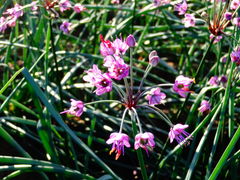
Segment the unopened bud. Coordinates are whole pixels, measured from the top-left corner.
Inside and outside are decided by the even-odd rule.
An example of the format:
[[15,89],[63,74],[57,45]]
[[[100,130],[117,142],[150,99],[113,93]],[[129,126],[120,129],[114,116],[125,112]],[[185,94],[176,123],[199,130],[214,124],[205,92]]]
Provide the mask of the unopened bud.
[[130,34],[126,39],[126,44],[130,47],[135,47],[136,43],[136,41],[133,35]]
[[149,62],[152,66],[156,66],[160,60],[159,56],[158,56],[156,51],[155,50],[153,51],[149,54]]

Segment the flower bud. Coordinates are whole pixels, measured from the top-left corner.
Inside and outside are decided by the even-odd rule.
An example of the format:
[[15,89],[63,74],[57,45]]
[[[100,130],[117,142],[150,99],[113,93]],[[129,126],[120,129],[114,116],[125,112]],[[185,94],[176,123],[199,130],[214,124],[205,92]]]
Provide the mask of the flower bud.
[[225,19],[227,20],[231,20],[232,18],[232,13],[230,12],[226,12],[224,15]]
[[126,39],[126,44],[130,47],[135,47],[136,43],[136,41],[133,35],[130,34]]
[[156,51],[155,50],[153,51],[149,54],[149,62],[152,66],[156,66],[160,60],[159,56],[158,56]]

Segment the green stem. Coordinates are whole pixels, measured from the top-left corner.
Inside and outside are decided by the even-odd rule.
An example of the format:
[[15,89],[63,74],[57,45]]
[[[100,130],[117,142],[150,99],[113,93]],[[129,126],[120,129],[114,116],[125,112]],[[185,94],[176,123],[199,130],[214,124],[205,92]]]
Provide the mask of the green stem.
[[112,103],[117,103],[121,104],[121,102],[116,100],[98,100],[100,101],[95,101],[87,103],[83,103],[86,105],[90,105],[100,103],[107,103],[105,102]]
[[[143,157],[142,150],[140,149],[135,150],[137,151],[137,155],[139,162],[141,170],[143,180],[148,180],[147,172],[145,167],[145,163]],[[134,138],[137,134],[137,127],[136,125],[134,112],[130,111],[129,111],[131,116],[132,126]]]
[[217,177],[219,174],[221,170],[225,164],[227,160],[227,159],[235,145],[239,139],[240,135],[240,126],[239,126],[233,137],[225,150],[217,164],[214,169],[212,173],[209,178],[209,180],[213,180],[217,179]]

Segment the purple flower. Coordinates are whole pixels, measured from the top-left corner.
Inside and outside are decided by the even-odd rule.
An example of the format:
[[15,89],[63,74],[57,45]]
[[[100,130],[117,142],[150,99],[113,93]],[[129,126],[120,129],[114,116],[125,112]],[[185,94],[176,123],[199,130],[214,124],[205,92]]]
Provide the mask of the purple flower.
[[71,8],[71,4],[69,0],[61,0],[59,3],[59,7],[61,12],[63,12],[70,9]]
[[232,13],[230,12],[226,12],[224,15],[225,19],[227,20],[231,20],[232,18]]
[[177,77],[173,86],[173,90],[179,94],[180,96],[185,97],[187,96],[187,93],[192,92],[189,89],[191,84],[194,82],[194,79],[191,79],[187,77],[185,77],[181,75]]
[[100,47],[100,53],[104,56],[112,55],[114,54],[116,50],[115,47],[114,47],[112,42],[108,40],[104,40],[103,36],[101,34],[100,37],[101,42]]
[[92,85],[96,86],[97,89],[93,92],[96,92],[97,95],[101,95],[112,90],[112,81],[108,74],[106,73],[102,74],[102,72],[98,69],[97,65],[93,65],[93,68],[86,71],[87,75],[84,76],[83,79],[84,80],[91,83]]
[[158,56],[156,51],[155,50],[153,51],[149,54],[149,62],[152,66],[156,66],[160,60],[159,56]]
[[85,10],[87,9],[82,5],[78,3],[74,5],[74,8],[73,8],[76,13],[80,13]]
[[4,32],[7,28],[6,18],[2,17],[0,19],[0,32]]
[[231,57],[231,61],[237,63],[235,64],[240,65],[240,47],[237,47],[236,50],[233,51],[230,56]]
[[10,19],[15,18],[16,19],[20,17],[21,16],[23,16],[23,7],[21,5],[17,4],[14,4],[16,5],[12,8],[7,9],[5,13],[2,14],[12,16],[12,18]]
[[185,14],[187,10],[188,6],[186,0],[182,0],[184,1],[181,3],[179,3],[174,6],[174,10],[179,12],[177,13],[180,15],[181,15]]
[[232,10],[236,10],[240,5],[240,0],[234,0],[231,2],[230,9]]
[[118,39],[114,40],[113,45],[115,49],[115,54],[118,55],[124,55],[128,49],[129,47],[125,42],[120,39],[116,38]]
[[149,149],[151,150],[153,149],[155,145],[154,136],[153,134],[149,132],[145,132],[145,133],[142,134],[142,133],[137,134],[135,137],[134,149],[137,150],[139,147],[144,149],[147,153],[148,155],[148,151]]
[[136,41],[133,35],[130,34],[126,39],[126,44],[130,47],[135,47],[136,45]]
[[218,86],[219,85],[218,76],[212,76],[208,82],[208,84],[212,85],[213,86]]
[[157,7],[165,5],[170,3],[170,0],[153,0],[154,7],[155,6]]
[[204,99],[201,103],[201,105],[198,109],[201,113],[208,112],[211,110],[211,106],[209,102],[205,100]]
[[237,17],[233,19],[232,23],[235,25],[240,28],[240,17]]
[[82,101],[78,101],[73,99],[69,99],[71,100],[71,105],[70,109],[59,113],[61,114],[66,113],[77,116],[78,117],[80,117],[83,112],[84,104]]
[[227,83],[228,79],[226,75],[223,75],[222,77],[221,75],[220,82],[224,84]]
[[38,10],[38,6],[37,5],[38,1],[34,1],[30,4],[32,5],[31,9],[36,15],[37,12],[36,11]]
[[108,67],[108,69],[109,73],[108,73],[111,78],[118,80],[120,80],[128,76],[129,72],[129,68],[130,69],[128,65],[123,62],[125,61],[121,58],[117,56],[116,55],[114,59],[112,56],[107,56],[104,60],[104,66]]
[[175,125],[174,126],[170,128],[170,131],[168,135],[170,139],[170,143],[172,143],[175,138],[176,140],[178,143],[178,144],[182,144],[182,143],[184,144],[188,142],[184,140],[186,139],[185,138],[189,136],[190,134],[183,130],[189,127],[188,126],[188,125],[177,124]]
[[195,24],[196,20],[194,15],[192,14],[187,14],[186,12],[185,17],[182,22],[184,23],[184,25],[186,28],[195,26]]
[[120,0],[111,0],[111,3],[114,4],[120,4]]
[[129,139],[128,135],[127,135],[123,133],[111,133],[111,134],[109,138],[106,142],[108,144],[112,144],[112,148],[110,152],[109,151],[110,156],[115,150],[116,154],[115,159],[116,161],[120,156],[122,153],[124,156],[124,146],[128,147],[129,148],[130,146]]
[[226,63],[227,59],[227,58],[228,57],[225,56],[221,57],[220,61],[223,63]]
[[161,92],[160,88],[155,88],[153,89],[152,89],[146,97],[146,98],[149,102],[149,105],[153,105],[160,104],[162,100],[166,98],[166,94]]
[[72,23],[65,21],[60,25],[60,30],[61,30],[66,34],[67,34],[71,31],[71,27]]
[[215,37],[213,44],[214,42],[214,44],[218,42],[222,39],[222,36],[221,35],[217,36],[216,36],[212,34],[210,34],[210,39],[213,39]]

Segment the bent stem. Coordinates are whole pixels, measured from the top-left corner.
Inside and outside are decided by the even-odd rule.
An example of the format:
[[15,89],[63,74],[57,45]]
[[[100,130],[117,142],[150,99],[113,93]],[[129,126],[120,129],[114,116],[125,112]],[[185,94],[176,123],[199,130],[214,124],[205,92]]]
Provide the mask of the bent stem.
[[[148,180],[147,172],[145,167],[145,163],[143,157],[142,151],[140,148],[135,151],[137,151],[137,155],[141,170],[141,172],[143,180]],[[135,120],[135,115],[133,111],[129,111],[130,113],[132,124],[133,133],[134,137],[136,136],[137,132],[137,128]]]

